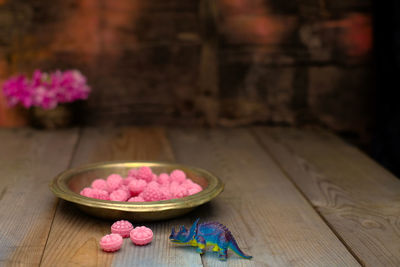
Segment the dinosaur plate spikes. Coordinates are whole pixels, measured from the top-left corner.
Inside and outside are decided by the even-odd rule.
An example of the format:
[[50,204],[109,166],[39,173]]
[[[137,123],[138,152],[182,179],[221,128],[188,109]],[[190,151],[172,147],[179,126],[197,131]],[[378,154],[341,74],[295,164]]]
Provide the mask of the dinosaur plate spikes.
[[190,236],[194,236],[196,233],[197,228],[199,220],[199,217],[193,224],[190,229],[190,233],[189,234]]
[[170,240],[174,240],[176,235],[175,233],[175,229],[176,228],[172,227],[171,234],[169,237]]

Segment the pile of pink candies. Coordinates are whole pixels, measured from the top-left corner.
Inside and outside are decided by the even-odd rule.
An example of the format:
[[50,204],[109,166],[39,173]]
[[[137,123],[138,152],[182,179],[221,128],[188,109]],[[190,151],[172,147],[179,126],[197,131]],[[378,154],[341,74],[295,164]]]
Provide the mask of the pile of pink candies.
[[153,233],[151,229],[144,226],[141,226],[134,228],[132,224],[128,221],[124,220],[121,220],[114,223],[111,227],[111,234],[106,235],[101,238],[99,244],[102,249],[107,252],[113,252],[119,250],[122,246],[123,242],[123,238],[130,237],[131,241],[136,245],[141,246],[149,244],[153,238]]
[[105,179],[97,179],[92,182],[91,187],[87,187],[82,190],[80,194],[87,197],[104,200],[118,201],[139,202],[157,201],[180,198],[198,193],[198,192],[202,191],[202,187],[186,177],[186,174],[181,170],[173,170],[170,174],[164,173],[157,175],[152,172],[151,168],[144,166],[137,169],[131,169],[126,178],[124,178],[118,174],[111,174]]

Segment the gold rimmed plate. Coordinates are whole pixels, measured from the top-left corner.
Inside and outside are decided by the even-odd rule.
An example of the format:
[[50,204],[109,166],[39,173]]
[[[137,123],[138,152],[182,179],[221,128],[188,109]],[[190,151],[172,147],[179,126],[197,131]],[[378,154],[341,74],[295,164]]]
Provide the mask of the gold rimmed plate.
[[[108,219],[131,219],[137,221],[153,221],[167,219],[182,215],[203,204],[210,201],[223,191],[224,186],[220,179],[206,170],[194,167],[174,163],[138,161],[130,162],[126,161],[124,162],[104,162],[87,165],[82,166],[64,171],[53,179],[49,185],[52,192],[58,197],[77,205],[80,209],[89,214],[98,217]],[[154,173],[159,174],[164,172],[169,173],[177,168],[183,170],[190,179],[202,186],[203,190],[196,194],[182,198],[162,201],[144,202],[128,202],[110,201],[94,199],[82,196],[79,193],[83,188],[91,185],[92,181],[98,178],[105,178],[109,175],[115,173],[120,175],[126,177],[130,169],[142,167],[140,166],[147,166],[151,168]]]

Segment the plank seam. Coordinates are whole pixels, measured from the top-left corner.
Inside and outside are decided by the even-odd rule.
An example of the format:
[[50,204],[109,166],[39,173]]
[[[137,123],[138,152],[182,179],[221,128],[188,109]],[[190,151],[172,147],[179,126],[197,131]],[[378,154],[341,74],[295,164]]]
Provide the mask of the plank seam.
[[[176,158],[175,154],[176,154],[174,150],[174,146],[172,144],[170,136],[171,136],[170,129],[165,127],[163,127],[164,131],[165,140],[169,143],[167,144],[169,148],[168,150],[169,150],[174,161],[176,162]],[[203,267],[205,267],[206,266],[203,258],[203,255],[199,254],[197,255],[200,257],[200,261]]]
[[249,130],[251,134],[255,139],[256,141],[260,146],[271,158],[277,165],[281,170],[286,177],[293,185],[298,191],[301,195],[306,201],[313,209],[322,220],[334,234],[361,266],[365,266],[365,264],[357,255],[340,235],[332,225],[325,218],[307,196],[295,182],[291,177],[291,176],[284,168],[280,163],[278,159],[274,156],[267,146],[262,141],[259,136],[254,130],[254,128],[250,128]]
[[[42,254],[40,258],[39,265],[37,266],[41,266],[48,242],[51,231],[53,227],[54,222],[58,206],[59,206],[60,202],[58,198],[57,197],[57,202],[55,206],[54,212],[53,214],[51,223],[49,229],[44,247]],[[67,165],[68,170],[69,169],[76,154],[77,149],[80,143],[83,129],[79,127],[78,132],[78,136],[73,148],[72,151],[70,159]]]

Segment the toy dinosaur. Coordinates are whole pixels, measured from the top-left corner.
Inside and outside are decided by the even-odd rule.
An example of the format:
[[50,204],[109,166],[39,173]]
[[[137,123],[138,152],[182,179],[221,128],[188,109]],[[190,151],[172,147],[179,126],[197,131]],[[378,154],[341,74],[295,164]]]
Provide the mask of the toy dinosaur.
[[213,251],[219,252],[219,259],[225,261],[227,258],[227,251],[229,247],[232,250],[238,255],[243,258],[247,259],[251,259],[252,257],[245,254],[238,246],[233,236],[227,227],[217,222],[211,222],[199,223],[199,219],[197,219],[188,231],[184,226],[181,226],[179,232],[175,233],[174,227],[169,238],[173,243],[186,244],[194,246],[197,246],[196,252],[203,254],[207,246],[207,245],[214,246]]

